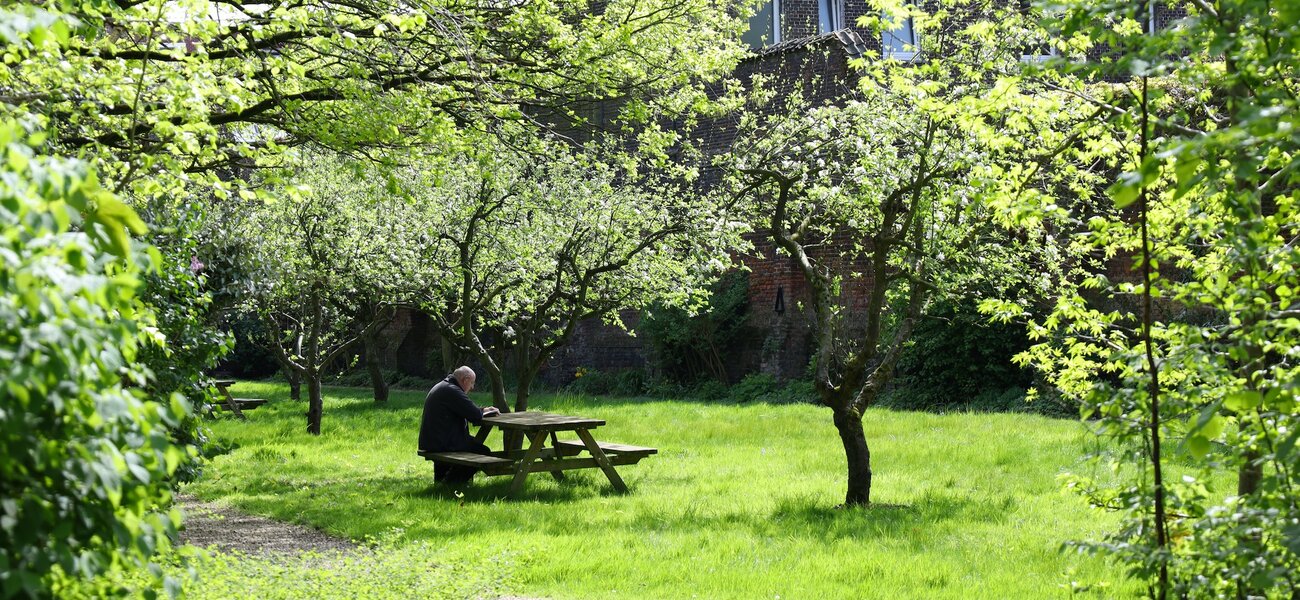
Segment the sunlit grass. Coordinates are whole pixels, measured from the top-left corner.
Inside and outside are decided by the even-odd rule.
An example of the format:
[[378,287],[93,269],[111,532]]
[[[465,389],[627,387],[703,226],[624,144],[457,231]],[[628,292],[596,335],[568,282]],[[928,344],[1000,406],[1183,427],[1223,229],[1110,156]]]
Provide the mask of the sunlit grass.
[[543,474],[532,475],[521,498],[505,499],[509,478],[479,476],[462,497],[432,484],[432,466],[415,454],[422,392],[395,392],[388,406],[375,406],[364,389],[328,388],[322,437],[305,434],[305,403],[288,402],[284,385],[240,383],[236,395],[272,399],[243,422],[223,420],[213,424],[215,437],[235,443],[235,450],[212,461],[202,479],[186,490],[206,499],[356,539],[385,536],[398,544],[428,544],[443,561],[479,564],[489,556],[510,593],[557,598],[1031,598],[1069,596],[1072,592],[1107,598],[1133,591],[1098,583],[1123,579],[1114,568],[1095,558],[1059,549],[1065,540],[1097,537],[1115,521],[1062,490],[1056,476],[1074,465],[1095,441],[1078,423],[1021,414],[933,414],[871,410],[864,419],[875,470],[874,508],[838,510],[844,491],[843,452],[827,410],[807,405],[717,405],[695,402],[537,397],[534,409],[602,418],[609,424],[594,431],[597,439],[658,447],[661,454],[618,470],[632,491],[617,495],[599,470],[572,471],[562,484]]

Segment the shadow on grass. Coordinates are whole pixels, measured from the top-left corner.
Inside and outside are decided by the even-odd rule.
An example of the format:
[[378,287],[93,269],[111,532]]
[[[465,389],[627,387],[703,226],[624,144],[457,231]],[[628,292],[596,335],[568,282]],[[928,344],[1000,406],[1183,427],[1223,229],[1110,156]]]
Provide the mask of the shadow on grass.
[[1008,497],[1002,499],[931,491],[924,494],[911,504],[874,503],[868,506],[858,507],[828,506],[813,499],[794,498],[781,501],[769,518],[783,529],[802,532],[805,536],[827,539],[859,536],[865,534],[892,537],[910,537],[919,529],[941,527],[947,522],[970,523],[994,523],[1003,521],[1015,509],[1015,499]]

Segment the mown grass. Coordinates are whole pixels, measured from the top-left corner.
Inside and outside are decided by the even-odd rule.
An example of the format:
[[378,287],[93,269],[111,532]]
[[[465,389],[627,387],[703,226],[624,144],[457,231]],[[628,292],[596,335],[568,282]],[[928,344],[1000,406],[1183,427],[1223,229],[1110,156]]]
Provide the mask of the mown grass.
[[873,410],[864,418],[875,471],[874,506],[868,509],[836,510],[844,491],[843,452],[827,411],[811,405],[721,405],[692,402],[545,396],[534,399],[534,409],[602,418],[609,424],[594,431],[598,439],[658,447],[661,454],[619,470],[632,492],[617,495],[599,471],[574,471],[562,484],[543,474],[531,476],[520,499],[505,499],[509,478],[480,476],[462,494],[432,484],[432,466],[414,454],[423,393],[397,391],[387,406],[375,406],[364,389],[328,388],[322,437],[305,434],[304,403],[289,402],[284,385],[239,383],[235,395],[272,399],[245,422],[224,419],[213,424],[214,435],[235,445],[232,452],[216,458],[186,491],[210,500],[355,539],[384,538],[391,545],[422,545],[441,564],[488,565],[503,592],[557,598],[978,598],[1112,597],[1135,592],[1116,569],[1093,557],[1060,550],[1065,540],[1097,537],[1115,521],[1062,490],[1056,476],[1074,465],[1095,441],[1077,422],[1020,414],[934,414]]

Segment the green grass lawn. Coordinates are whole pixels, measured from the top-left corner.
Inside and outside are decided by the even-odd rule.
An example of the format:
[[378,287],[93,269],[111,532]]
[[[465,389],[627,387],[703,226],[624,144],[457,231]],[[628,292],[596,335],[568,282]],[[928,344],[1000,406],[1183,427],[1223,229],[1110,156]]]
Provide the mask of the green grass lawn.
[[[868,509],[836,510],[844,491],[844,455],[827,409],[806,405],[723,405],[698,402],[543,396],[534,399],[534,409],[606,419],[609,424],[594,431],[596,439],[658,447],[660,454],[619,470],[632,492],[618,495],[598,470],[571,471],[563,484],[542,473],[531,476],[520,499],[506,499],[509,477],[477,478],[462,496],[432,484],[432,466],[415,454],[423,392],[395,392],[388,406],[375,406],[364,389],[326,389],[323,436],[305,434],[305,403],[290,402],[286,385],[239,383],[235,395],[272,399],[242,422],[226,418],[211,425],[216,438],[235,443],[235,450],[214,459],[188,493],[277,519],[311,525],[344,537],[385,539],[387,548],[416,548],[436,565],[456,565],[490,575],[495,593],[560,598],[977,598],[1112,597],[1130,593],[1114,568],[1097,559],[1061,549],[1062,541],[1099,536],[1114,520],[1060,489],[1057,474],[1075,466],[1093,440],[1077,422],[1020,414],[935,414],[871,410],[864,421],[873,456],[875,505]],[[488,445],[500,447],[496,432]]]

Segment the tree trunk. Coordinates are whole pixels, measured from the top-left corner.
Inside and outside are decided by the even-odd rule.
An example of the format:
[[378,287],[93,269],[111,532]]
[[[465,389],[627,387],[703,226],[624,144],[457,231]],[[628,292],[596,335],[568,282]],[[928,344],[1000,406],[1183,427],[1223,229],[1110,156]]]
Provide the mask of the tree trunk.
[[1260,456],[1258,451],[1253,449],[1247,451],[1243,457],[1245,462],[1240,466],[1238,474],[1238,485],[1237,492],[1238,496],[1248,496],[1254,494],[1258,489],[1262,481],[1263,475],[1263,470],[1262,465],[1257,463]]
[[439,336],[440,340],[440,355],[442,363],[442,370],[444,374],[448,374],[461,365],[462,361],[462,357],[448,337],[444,334],[440,332]]
[[298,371],[288,366],[284,366],[282,369],[285,375],[290,388],[290,396],[292,401],[301,401],[301,387],[302,377]]
[[834,423],[839,433],[845,450],[847,463],[848,487],[845,500],[845,506],[869,506],[872,478],[872,473],[870,465],[870,452],[865,437],[860,414],[852,410],[838,410],[834,411]]
[[307,414],[307,432],[312,435],[320,435],[323,410],[323,404],[321,392],[321,377],[319,371],[311,371],[306,374],[309,398],[309,406]]
[[383,377],[380,367],[378,330],[365,334],[363,341],[363,350],[366,367],[369,373],[373,391],[374,401],[378,403],[387,403],[389,396],[389,388]]
[[528,400],[530,393],[531,382],[536,378],[536,372],[526,367],[517,370],[518,379],[516,393],[516,398],[514,410],[518,412],[526,411],[528,407]]

